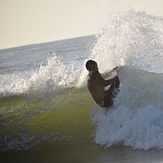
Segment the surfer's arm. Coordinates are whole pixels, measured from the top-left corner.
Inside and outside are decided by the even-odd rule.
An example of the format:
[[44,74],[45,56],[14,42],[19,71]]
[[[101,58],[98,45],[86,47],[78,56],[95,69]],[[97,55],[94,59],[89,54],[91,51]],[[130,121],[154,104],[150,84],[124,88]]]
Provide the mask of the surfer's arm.
[[115,72],[116,69],[120,67],[117,67],[119,66],[114,67],[111,71],[103,73],[102,75],[101,73],[102,77],[107,78],[110,76],[111,76],[112,73]]
[[106,84],[105,86],[107,86],[111,84],[115,81],[117,80],[118,76],[115,76],[115,77],[111,79],[105,80]]
[[111,84],[116,80],[117,80],[117,76],[114,77],[114,78],[106,80],[99,74],[97,77],[98,82],[99,82],[104,86],[106,87],[107,86]]

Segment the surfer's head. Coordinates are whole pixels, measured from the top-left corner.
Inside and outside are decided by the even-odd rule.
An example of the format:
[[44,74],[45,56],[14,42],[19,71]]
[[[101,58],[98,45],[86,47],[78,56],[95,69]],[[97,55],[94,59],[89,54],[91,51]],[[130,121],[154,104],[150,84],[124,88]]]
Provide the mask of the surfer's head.
[[95,67],[97,67],[97,63],[96,62],[92,60],[88,60],[86,63],[86,65],[85,65],[87,70],[90,71],[94,70]]

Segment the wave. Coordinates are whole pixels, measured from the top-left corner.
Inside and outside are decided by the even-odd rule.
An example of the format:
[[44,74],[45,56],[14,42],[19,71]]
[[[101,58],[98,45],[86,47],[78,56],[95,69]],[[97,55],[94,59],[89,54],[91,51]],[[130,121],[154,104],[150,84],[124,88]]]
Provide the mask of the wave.
[[[81,72],[81,66],[76,61],[75,65],[72,61],[69,65],[67,64],[65,65],[58,56],[54,53],[51,57],[48,58],[47,64],[42,64],[39,68],[32,71],[30,75],[24,74],[5,74],[1,75],[1,83],[2,87],[0,89],[0,125],[2,129],[0,136],[0,151],[4,151],[13,149],[20,150],[27,150],[32,148],[41,143],[46,141],[51,142],[62,141],[64,140],[73,142],[74,141],[83,141],[89,137],[92,131],[91,128],[93,128],[89,124],[89,114],[87,114],[92,106],[92,101],[88,102],[88,93],[84,87],[77,86],[78,81],[78,77]],[[82,136],[79,130],[83,132]]]
[[30,72],[31,74],[30,76],[28,71],[28,75],[23,73],[19,74],[9,74],[1,75],[1,82],[2,88],[1,86],[0,93],[1,97],[16,95],[29,94],[34,94],[39,92],[40,96],[43,92],[53,92],[63,88],[70,87],[74,86],[73,85],[76,81],[81,70],[80,66],[77,70],[73,63],[68,66],[65,66],[60,60],[55,53],[49,58],[48,59],[47,64],[41,64],[39,68],[35,70]]
[[121,82],[120,91],[115,100],[113,108],[106,112],[100,108],[96,108],[94,112],[92,117],[93,121],[96,126],[95,142],[104,146],[109,147],[113,145],[119,145],[130,146],[134,148],[142,149],[147,150],[156,148],[157,149],[163,149],[162,132],[163,126],[163,122],[162,118],[163,114],[163,103],[162,99],[163,95],[162,84],[163,74],[153,73],[131,68],[132,67],[121,67],[117,72]]
[[20,150],[28,150],[45,141],[52,142],[65,141],[63,140],[74,142],[86,142],[90,137],[92,130],[92,126],[88,124],[90,120],[89,115],[90,109],[93,105],[93,101],[88,101],[88,97],[89,95],[84,85],[81,87],[78,81],[81,76],[82,65],[78,64],[82,61],[70,61],[68,60],[62,61],[62,58],[58,57],[56,53],[54,53],[48,58],[46,63],[41,65],[38,69],[30,69],[27,73],[23,72],[10,74],[0,74],[1,79],[0,83],[2,86],[0,89],[0,125],[2,129],[0,133],[0,151],[4,151],[13,149]]
[[[0,142],[1,150],[17,149],[18,150],[29,149],[41,142],[45,141],[59,141],[65,139],[74,143],[85,144],[94,140],[95,143],[107,147],[114,145],[122,145],[145,150],[154,149],[163,149],[162,133],[163,127],[163,104],[162,100],[163,94],[163,72],[162,68],[163,64],[163,28],[163,19],[159,17],[142,12],[131,11],[122,12],[117,15],[110,15],[106,24],[101,30],[101,33],[97,35],[97,39],[90,55],[87,59],[94,59],[98,63],[100,72],[104,72],[109,70],[116,66],[120,67],[117,71],[121,84],[119,93],[115,99],[113,107],[106,112],[106,110],[96,105],[89,94],[85,84],[85,79],[87,72],[82,65],[74,66],[74,63],[70,64],[69,67],[65,66],[55,54],[49,58],[47,64],[41,65],[39,69],[32,72],[29,77],[21,77],[15,74],[11,76],[4,75],[1,82],[1,105],[3,108],[1,113],[0,126],[4,128],[0,135]],[[15,107],[14,111],[11,110]]]
[[0,125],[2,129],[0,136],[0,151],[4,151],[13,149],[20,150],[27,150],[32,148],[41,143],[48,142],[58,142],[67,141],[75,145],[77,141],[79,145],[87,144],[88,142],[92,142],[92,133],[94,128],[90,121],[90,110],[94,105],[93,101],[89,100],[89,94],[86,88],[70,89],[66,91],[54,96],[48,97],[48,101],[46,98],[41,99],[41,100],[37,97],[30,99],[26,97],[18,97],[3,99],[5,103],[3,104],[8,106],[10,103],[10,108],[19,107],[18,109],[11,112],[5,113],[0,115]]
[[107,112],[97,107],[92,118],[96,126],[95,142],[104,146],[109,147],[113,145],[119,145],[130,146],[134,148],[142,149],[146,150],[154,148],[159,149],[163,149],[162,133],[163,127],[163,103],[162,99],[163,95],[163,69],[162,71],[163,63],[163,18],[148,14],[144,12],[137,12],[131,9],[130,11],[122,12],[117,15],[111,15],[106,25],[98,36],[98,40],[95,46],[91,57],[99,63],[100,71],[103,72],[112,67],[118,66],[120,67],[117,71],[121,83],[120,88],[120,92],[114,102],[114,107]]

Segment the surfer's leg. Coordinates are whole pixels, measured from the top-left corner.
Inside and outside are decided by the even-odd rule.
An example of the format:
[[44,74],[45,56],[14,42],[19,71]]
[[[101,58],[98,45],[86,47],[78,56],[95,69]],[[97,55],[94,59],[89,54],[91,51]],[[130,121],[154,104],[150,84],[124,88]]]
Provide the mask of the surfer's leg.
[[104,100],[104,106],[102,107],[111,107],[113,105],[113,101],[111,97],[105,97]]
[[118,78],[117,79],[117,80],[111,84],[110,88],[107,90],[106,91],[105,96],[109,97],[113,97],[116,95],[114,94],[118,94],[114,92],[117,92],[118,87],[119,89],[120,82]]
[[115,86],[115,83],[112,83],[109,89],[105,91],[105,96],[110,97],[111,97]]
[[113,85],[112,83],[110,87],[107,91],[106,89],[105,96],[103,102],[104,102],[104,106],[102,107],[109,107],[113,105],[113,99],[112,101],[113,95],[113,91],[115,86],[114,82]]
[[111,84],[110,88],[107,90],[106,89],[106,93],[104,94],[106,94],[104,100],[104,107],[109,107],[113,105],[113,98],[115,98],[119,90],[118,90],[120,83],[119,79],[117,77],[117,81],[115,81],[115,82]]

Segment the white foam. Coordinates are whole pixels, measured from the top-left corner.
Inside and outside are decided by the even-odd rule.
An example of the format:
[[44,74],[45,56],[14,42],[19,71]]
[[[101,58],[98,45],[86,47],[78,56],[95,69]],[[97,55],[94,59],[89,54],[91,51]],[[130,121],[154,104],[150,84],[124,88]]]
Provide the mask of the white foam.
[[161,66],[163,66],[163,58],[162,60],[163,54],[163,31],[162,27],[163,23],[163,18],[158,17],[149,15],[143,12],[136,12],[133,10],[123,12],[116,15],[111,15],[108,17],[108,21],[104,27],[102,28],[100,33],[97,37],[97,42],[93,49],[91,58],[97,61],[101,72],[111,69],[115,66],[119,66],[128,65],[135,66],[138,68],[143,69],[154,72],[163,72]]
[[110,17],[105,27],[103,28],[101,33],[98,37],[97,43],[94,48],[92,54],[92,58],[98,62],[100,71],[104,72],[116,66],[122,66],[117,71],[121,83],[120,87],[120,91],[114,102],[113,108],[107,113],[101,108],[96,108],[92,118],[97,127],[95,134],[95,143],[109,147],[113,145],[121,144],[135,148],[147,150],[152,148],[163,149],[163,138],[162,140],[163,132],[163,99],[162,101],[163,93],[163,28],[162,30],[163,23],[163,19],[159,17],[149,15],[143,12],[135,12],[133,9]]
[[95,138],[95,142],[98,144],[103,145],[107,147],[109,147],[113,145],[121,145],[130,146],[134,148],[142,149],[147,150],[152,148],[163,149],[163,141],[162,137],[163,135],[162,131],[163,127],[163,112],[160,110],[151,105],[144,108],[140,108],[133,110],[122,105],[117,108],[114,110],[110,110],[106,115],[106,112],[100,108],[98,108],[94,114],[93,122],[97,125]]
[[26,77],[28,76],[24,74],[9,74],[1,75],[1,82],[2,87],[0,88],[0,92],[2,96],[10,95],[15,94],[24,94],[29,93],[40,92],[40,94],[43,92],[53,92],[65,87],[71,87],[75,82],[81,70],[82,69],[74,67],[73,62],[71,65],[67,65],[65,66],[56,55],[55,52],[48,60],[46,65],[41,65],[38,70],[34,70],[31,74],[30,77]]

